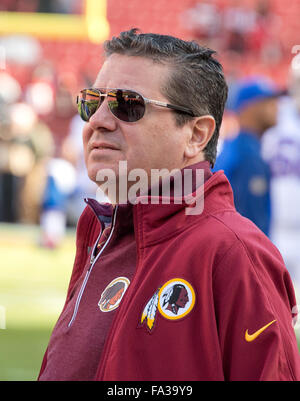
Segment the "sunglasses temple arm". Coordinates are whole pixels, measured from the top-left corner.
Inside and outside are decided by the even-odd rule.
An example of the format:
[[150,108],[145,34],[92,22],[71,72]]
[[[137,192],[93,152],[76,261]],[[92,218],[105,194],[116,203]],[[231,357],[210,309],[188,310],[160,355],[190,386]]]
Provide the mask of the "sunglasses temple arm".
[[194,117],[195,117],[194,113],[190,110],[186,108],[179,106],[177,106],[163,102],[159,101],[152,100],[147,98],[144,98],[144,99],[146,103],[150,103],[163,107],[169,108],[175,110],[184,112]]

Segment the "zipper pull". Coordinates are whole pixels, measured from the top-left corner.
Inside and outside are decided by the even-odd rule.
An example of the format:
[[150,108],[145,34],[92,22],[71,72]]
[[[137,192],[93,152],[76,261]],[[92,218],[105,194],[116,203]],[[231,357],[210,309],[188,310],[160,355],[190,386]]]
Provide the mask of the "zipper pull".
[[92,255],[90,261],[90,266],[93,264],[95,259],[95,255]]

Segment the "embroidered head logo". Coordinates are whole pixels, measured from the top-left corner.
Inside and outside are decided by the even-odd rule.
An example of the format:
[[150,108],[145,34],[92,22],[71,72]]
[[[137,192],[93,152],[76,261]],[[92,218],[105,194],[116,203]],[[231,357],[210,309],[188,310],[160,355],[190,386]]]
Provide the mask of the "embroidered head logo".
[[195,293],[193,288],[185,279],[172,279],[167,282],[161,287],[159,288],[148,302],[142,313],[141,324],[145,323],[150,332],[155,324],[157,309],[162,316],[169,320],[177,320],[182,318],[188,314],[193,309],[195,302]]
[[119,305],[130,283],[128,279],[124,277],[118,277],[111,282],[105,289],[101,295],[101,297],[98,303],[99,308],[103,312],[109,312],[117,308]]

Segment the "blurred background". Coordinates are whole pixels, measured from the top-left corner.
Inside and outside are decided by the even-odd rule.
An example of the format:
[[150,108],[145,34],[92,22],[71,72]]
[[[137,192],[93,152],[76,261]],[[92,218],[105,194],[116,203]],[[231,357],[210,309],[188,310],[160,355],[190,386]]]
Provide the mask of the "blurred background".
[[[296,288],[299,282],[300,263],[297,250],[300,243],[300,119],[300,38],[300,0],[290,0],[288,5],[281,0],[211,0],[207,1],[185,0],[62,0],[0,0],[0,380],[36,380],[43,355],[52,329],[63,306],[75,252],[75,230],[77,219],[84,207],[83,197],[96,197],[96,189],[87,178],[83,161],[81,135],[82,123],[76,113],[76,95],[79,90],[92,85],[103,60],[101,44],[104,40],[136,26],[143,31],[174,35],[187,40],[194,40],[217,51],[224,68],[230,91],[221,133],[220,154],[223,143],[238,136],[240,124],[234,105],[239,80],[255,76],[267,78],[283,93],[279,100],[277,122],[267,128],[261,151],[262,156],[270,168],[271,180],[270,193],[272,208],[269,237],[279,248],[291,272]],[[259,192],[262,188],[261,183],[255,182],[254,190]]]

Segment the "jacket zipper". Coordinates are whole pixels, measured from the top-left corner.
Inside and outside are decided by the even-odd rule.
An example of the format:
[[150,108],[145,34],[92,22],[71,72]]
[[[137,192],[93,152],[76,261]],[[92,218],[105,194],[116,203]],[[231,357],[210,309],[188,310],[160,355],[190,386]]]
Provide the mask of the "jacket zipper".
[[99,236],[95,244],[94,245],[91,255],[90,261],[90,265],[85,275],[85,277],[80,289],[79,293],[77,297],[72,317],[68,325],[69,329],[71,327],[74,322],[76,318],[80,303],[87,283],[90,275],[96,262],[97,261],[108,244],[114,231],[117,212],[118,205],[117,207],[116,205],[114,212],[112,226],[109,236],[101,249],[96,257],[94,256],[95,248],[100,238],[102,233]]
[[[127,304],[124,304],[124,300],[126,300],[130,293],[130,288],[129,288],[122,299],[123,301],[118,308],[110,328],[109,333],[105,342],[101,357],[98,366],[95,378],[95,380],[103,380],[104,374],[105,374],[104,369],[105,364],[109,355],[110,350],[112,341],[114,337],[115,327],[119,323],[118,317]],[[140,247],[140,242],[139,235],[136,235],[135,241],[136,239],[137,254],[136,267],[135,272],[132,278],[131,283],[133,282],[136,276],[139,269],[139,265],[141,260]],[[135,231],[138,233],[140,232],[138,229],[138,224],[137,209],[134,209],[133,214]]]

